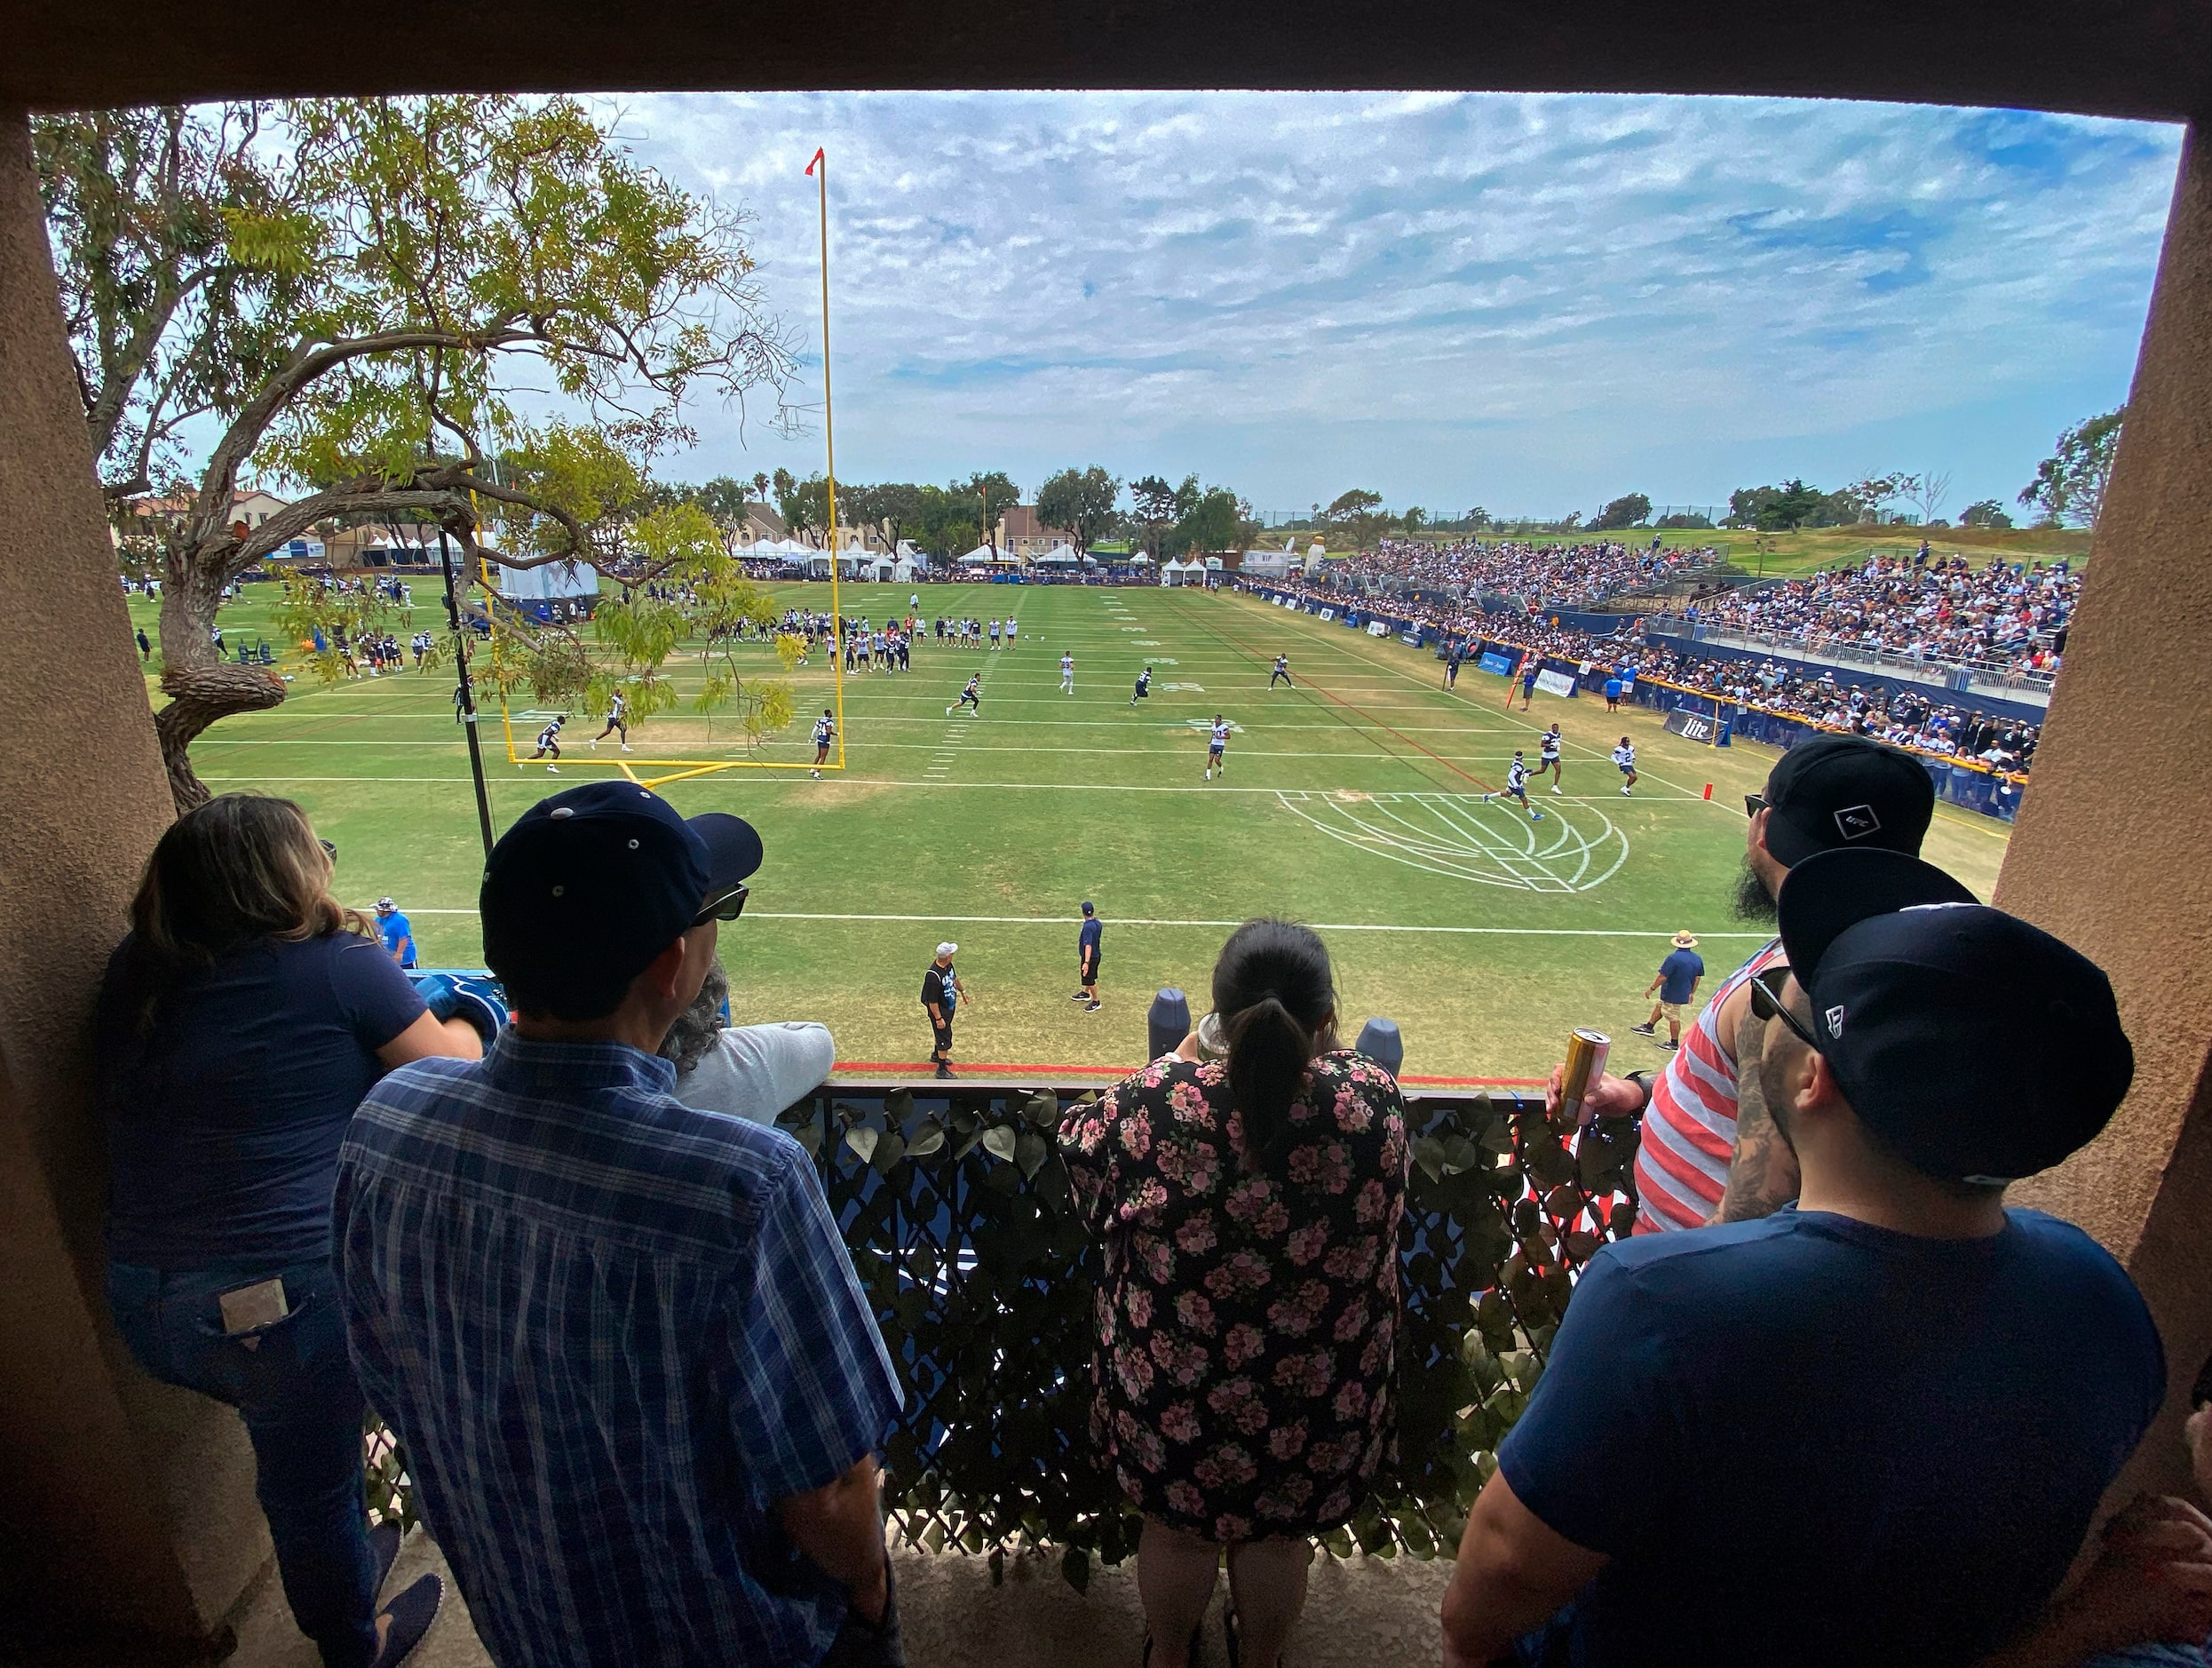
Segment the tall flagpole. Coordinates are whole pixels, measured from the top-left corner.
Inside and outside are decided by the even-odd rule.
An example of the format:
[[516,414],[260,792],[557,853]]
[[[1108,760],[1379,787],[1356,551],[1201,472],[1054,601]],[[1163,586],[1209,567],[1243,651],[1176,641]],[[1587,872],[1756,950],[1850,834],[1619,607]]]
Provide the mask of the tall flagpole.
[[822,314],[824,407],[827,465],[827,493],[833,631],[833,682],[838,768],[845,765],[845,749],[840,664],[844,624],[838,600],[838,524],[836,508],[831,385],[827,225],[827,167],[825,149],[819,147],[805,172],[818,179]]

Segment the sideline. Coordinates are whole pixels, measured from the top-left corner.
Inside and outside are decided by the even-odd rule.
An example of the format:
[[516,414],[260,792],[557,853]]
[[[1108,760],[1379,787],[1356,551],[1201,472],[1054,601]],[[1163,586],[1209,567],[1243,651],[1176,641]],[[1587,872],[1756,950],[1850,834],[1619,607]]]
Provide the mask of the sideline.
[[[999,1075],[1023,1079],[1043,1074],[1071,1076],[1126,1077],[1137,1074],[1144,1067],[1098,1067],[1058,1064],[960,1063],[963,1073]],[[1445,1076],[1403,1075],[1395,1079],[1402,1084],[1437,1087],[1498,1087],[1529,1088],[1546,1087],[1548,1079],[1527,1078]],[[832,1074],[912,1073],[927,1076],[933,1073],[933,1061],[836,1061]],[[936,1092],[957,1094],[957,1089]]]

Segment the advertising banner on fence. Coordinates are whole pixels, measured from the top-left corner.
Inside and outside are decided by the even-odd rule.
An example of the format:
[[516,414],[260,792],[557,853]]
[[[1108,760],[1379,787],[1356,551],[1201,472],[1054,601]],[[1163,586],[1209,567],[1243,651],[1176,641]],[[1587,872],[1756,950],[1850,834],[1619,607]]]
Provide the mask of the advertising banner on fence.
[[1576,685],[1571,675],[1549,668],[1539,671],[1536,680],[1536,687],[1556,696],[1571,697],[1577,694]]
[[1698,744],[1728,745],[1727,727],[1709,716],[1686,708],[1678,708],[1668,715],[1662,727]]
[[1385,622],[1379,620],[1371,620],[1366,629],[1368,635],[1377,638],[1385,638],[1391,634],[1391,628]]
[[1319,618],[1325,622],[1334,621],[1336,614],[1335,608],[1328,607],[1323,607],[1318,610]]
[[1512,663],[1504,654],[1494,650],[1486,650],[1479,657],[1478,664],[1482,671],[1500,675],[1510,675],[1512,670]]

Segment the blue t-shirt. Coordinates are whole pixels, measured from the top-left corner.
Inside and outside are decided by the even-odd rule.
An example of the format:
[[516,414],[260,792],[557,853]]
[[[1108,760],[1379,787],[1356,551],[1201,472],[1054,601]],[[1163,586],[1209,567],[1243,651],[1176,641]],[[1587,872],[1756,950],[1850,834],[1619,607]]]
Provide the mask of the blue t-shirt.
[[[388,954],[400,957],[399,965],[402,966],[416,965],[416,947],[412,941],[411,924],[404,913],[395,910],[391,916],[374,917],[380,938]],[[402,944],[406,948],[402,956]]]
[[1676,948],[1664,958],[1660,970],[1661,1001],[1670,1004],[1680,1004],[1689,1001],[1696,982],[1704,973],[1704,963],[1695,952],[1685,948]]
[[1559,1621],[1577,1668],[1785,1664],[1969,1664],[2033,1619],[2080,1548],[2097,1500],[2153,1419],[2166,1389],[2162,1346],[2144,1301],[2121,1267],[2080,1229],[2034,1211],[2012,1210],[1998,1236],[1973,1241],[1923,1240],[1793,1205],[1764,1219],[1618,1243],[1602,1251],[1582,1279],[1527,1410],[1499,1450],[1499,1465],[1518,1498],[1553,1530],[1612,1560]]
[[1617,698],[1622,692],[1622,685],[1619,678],[1608,679],[1604,687],[1604,692],[1607,698]]
[[1098,953],[1102,937],[1102,925],[1097,917],[1091,917],[1083,919],[1079,934],[1079,952]]
[[374,1052],[412,1025],[426,1006],[390,957],[374,940],[344,932],[297,942],[265,941],[189,979],[161,1002],[150,1034],[138,1035],[141,1000],[128,937],[111,960],[100,998],[98,1091],[107,1129],[112,1179],[107,1231],[110,1254],[116,1261],[178,1270],[271,1268],[329,1254],[331,1195],[339,1145],[354,1108],[385,1069]]

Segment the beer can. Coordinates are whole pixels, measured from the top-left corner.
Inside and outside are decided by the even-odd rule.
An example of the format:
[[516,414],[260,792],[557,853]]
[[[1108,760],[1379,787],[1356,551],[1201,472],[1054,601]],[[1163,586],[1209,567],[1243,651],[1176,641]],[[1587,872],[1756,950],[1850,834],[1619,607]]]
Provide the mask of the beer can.
[[1582,1121],[1582,1106],[1590,1089],[1601,1078],[1610,1052],[1610,1037],[1591,1029],[1577,1029],[1570,1032],[1562,1076],[1561,1116],[1578,1124]]

